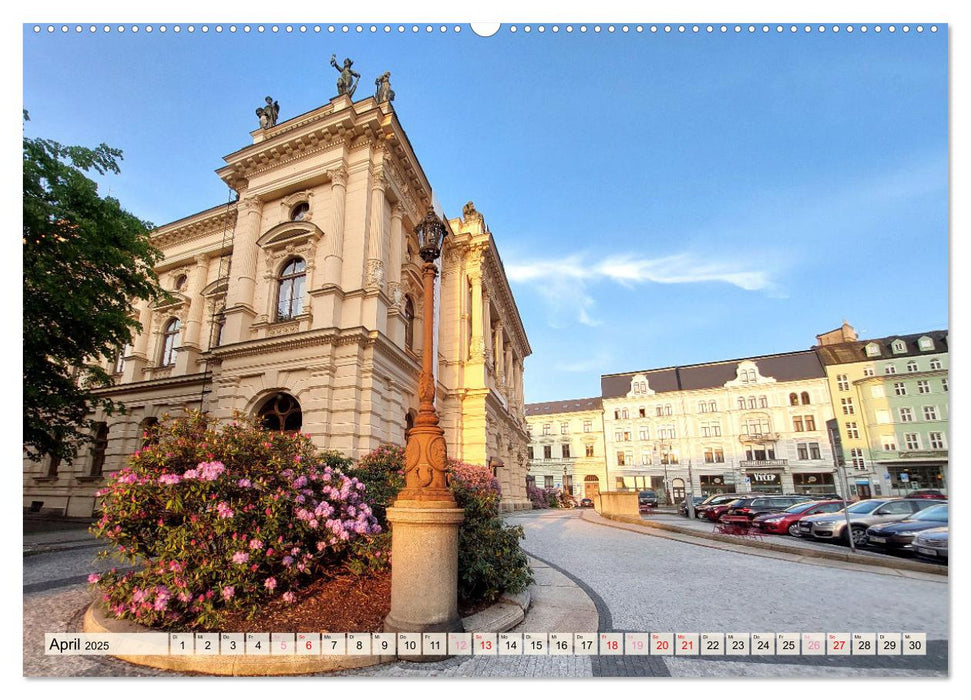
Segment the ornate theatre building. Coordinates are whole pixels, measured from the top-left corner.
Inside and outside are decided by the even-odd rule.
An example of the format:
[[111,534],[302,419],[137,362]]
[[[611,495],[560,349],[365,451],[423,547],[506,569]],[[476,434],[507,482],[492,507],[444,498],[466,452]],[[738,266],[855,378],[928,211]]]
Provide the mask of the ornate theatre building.
[[142,331],[110,364],[116,383],[103,391],[125,406],[125,413],[99,417],[94,441],[71,465],[25,462],[24,507],[86,517],[97,508],[95,493],[141,444],[144,429],[164,415],[199,407],[224,420],[237,412],[262,417],[271,428],[307,432],[319,448],[337,450],[356,459],[382,443],[402,444],[418,409],[417,387],[424,323],[436,324],[438,407],[451,458],[492,466],[501,484],[506,509],[526,508],[527,433],[524,412],[523,361],[532,352],[493,238],[481,214],[468,202],[460,218],[451,219],[443,250],[434,319],[425,312],[415,227],[432,205],[432,189],[391,104],[393,92],[379,80],[378,94],[354,102],[348,89],[320,108],[276,124],[279,108],[269,97],[250,145],[227,156],[218,176],[239,194],[237,200],[159,227],[151,237],[165,257],[156,272],[173,299],[160,304],[134,303]]

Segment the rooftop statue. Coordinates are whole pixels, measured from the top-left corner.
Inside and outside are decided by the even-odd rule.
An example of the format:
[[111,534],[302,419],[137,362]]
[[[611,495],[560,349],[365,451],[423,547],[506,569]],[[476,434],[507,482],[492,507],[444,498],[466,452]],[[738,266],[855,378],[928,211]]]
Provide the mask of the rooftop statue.
[[353,62],[350,58],[346,58],[343,63],[343,67],[339,67],[336,60],[336,55],[332,54],[330,61],[331,65],[340,72],[340,76],[337,82],[338,95],[346,95],[352,99],[361,75],[351,69]]
[[269,129],[276,125],[279,112],[279,106],[278,102],[274,101],[272,97],[267,96],[265,99],[267,105],[256,109],[256,114],[259,119],[261,129]]
[[378,103],[392,102],[395,98],[395,94],[390,85],[390,72],[386,72],[374,81],[377,87],[375,97]]

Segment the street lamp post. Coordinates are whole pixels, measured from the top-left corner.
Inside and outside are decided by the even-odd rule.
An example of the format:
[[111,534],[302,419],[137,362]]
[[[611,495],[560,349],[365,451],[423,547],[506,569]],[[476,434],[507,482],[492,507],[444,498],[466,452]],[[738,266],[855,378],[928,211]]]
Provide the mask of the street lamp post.
[[462,509],[458,508],[446,481],[447,452],[445,439],[434,404],[436,391],[433,367],[434,321],[434,281],[438,271],[434,261],[439,257],[447,227],[434,212],[430,210],[415,229],[424,263],[422,270],[425,304],[423,360],[418,389],[419,413],[409,434],[405,450],[405,485],[387,514],[392,533],[392,576],[391,609],[385,621],[385,630],[393,632],[445,632],[462,631],[462,626],[457,607],[458,529],[464,517]]

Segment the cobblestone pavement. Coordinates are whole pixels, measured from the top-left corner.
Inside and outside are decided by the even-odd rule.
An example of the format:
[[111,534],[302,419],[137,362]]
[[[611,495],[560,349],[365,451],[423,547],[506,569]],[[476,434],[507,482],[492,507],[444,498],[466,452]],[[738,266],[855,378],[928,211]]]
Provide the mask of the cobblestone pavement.
[[714,660],[686,657],[662,659],[668,672],[675,676],[789,676],[793,667],[801,670],[798,675],[887,676],[928,676],[947,674],[948,590],[947,577],[924,575],[915,578],[752,555],[740,548],[730,551],[691,544],[582,520],[578,511],[550,511],[512,516],[526,531],[525,549],[534,556],[562,569],[589,589],[599,606],[609,613],[601,631],[648,632],[886,632],[907,631],[928,633],[929,647],[927,657],[775,657]]
[[[550,678],[666,676],[703,678],[716,677],[938,677],[947,675],[948,587],[945,577],[911,578],[790,561],[706,547],[580,520],[578,512],[544,512],[509,516],[526,530],[525,550],[568,577],[594,600],[600,631],[662,632],[895,631],[927,632],[928,656],[902,657],[745,657],[716,659],[693,657],[460,657],[427,664],[404,662],[328,675],[351,677]],[[24,596],[24,676],[173,676],[180,675],[101,657],[45,657],[42,652],[44,632],[79,629],[80,616],[90,596],[83,584],[69,580],[90,569],[94,549],[79,548],[69,551],[38,554],[24,558],[24,580],[31,583]]]

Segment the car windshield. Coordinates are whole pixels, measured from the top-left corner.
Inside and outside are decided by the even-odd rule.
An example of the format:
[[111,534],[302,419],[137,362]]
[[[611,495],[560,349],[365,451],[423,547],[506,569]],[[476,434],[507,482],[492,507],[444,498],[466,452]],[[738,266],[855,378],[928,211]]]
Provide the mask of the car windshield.
[[912,520],[927,521],[948,522],[948,507],[945,505],[938,505],[923,510],[913,517]]
[[849,513],[858,514],[866,514],[871,512],[886,502],[883,501],[863,500],[865,501],[860,501],[850,506],[845,510]]
[[814,502],[810,502],[806,503],[799,503],[792,506],[786,508],[784,512],[791,513],[800,513],[810,509],[817,504]]

